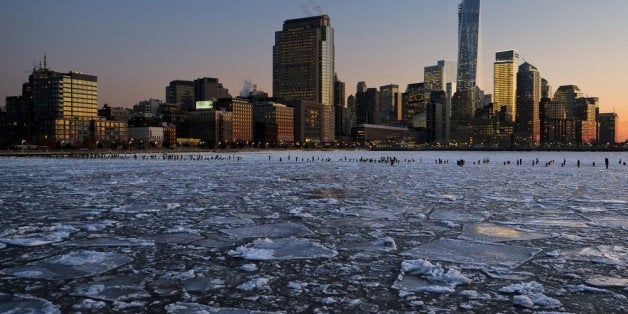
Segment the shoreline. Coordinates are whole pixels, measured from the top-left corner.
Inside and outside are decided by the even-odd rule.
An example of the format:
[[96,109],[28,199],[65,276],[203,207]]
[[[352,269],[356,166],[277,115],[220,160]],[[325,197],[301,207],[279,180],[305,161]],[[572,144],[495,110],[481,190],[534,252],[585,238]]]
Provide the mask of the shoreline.
[[198,148],[152,149],[115,150],[99,149],[61,150],[14,150],[0,151],[0,157],[26,157],[49,156],[114,155],[153,154],[205,154],[210,153],[214,154],[237,153],[264,152],[306,152],[349,151],[365,151],[398,152],[457,151],[492,152],[628,152],[628,147],[611,147],[605,148],[593,147],[583,148],[571,148],[567,149],[563,148],[519,149],[474,148],[431,148],[409,149],[379,149],[357,148],[346,148],[296,149],[274,148],[264,149],[254,148],[232,149],[202,149]]

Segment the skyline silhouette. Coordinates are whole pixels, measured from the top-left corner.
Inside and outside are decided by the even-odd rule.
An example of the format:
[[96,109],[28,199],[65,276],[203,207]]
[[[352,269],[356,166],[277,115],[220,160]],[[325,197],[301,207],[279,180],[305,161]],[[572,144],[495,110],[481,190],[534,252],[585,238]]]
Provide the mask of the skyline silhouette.
[[[457,60],[457,11],[459,1],[401,1],[385,5],[377,1],[362,1],[359,8],[353,3],[326,1],[268,1],[262,2],[238,0],[225,2],[186,1],[174,3],[150,1],[93,3],[78,1],[68,1],[53,4],[41,1],[19,2],[1,2],[0,26],[9,33],[0,63],[4,74],[0,81],[0,97],[19,95],[21,86],[33,66],[47,54],[49,67],[57,71],[75,70],[99,76],[99,105],[130,107],[141,100],[152,98],[164,99],[164,87],[172,80],[197,78],[207,76],[216,77],[236,96],[247,78],[264,91],[272,93],[272,49],[275,31],[279,31],[284,20],[322,13],[328,14],[335,31],[336,69],[339,79],[347,83],[347,95],[354,94],[357,81],[366,81],[368,88],[397,83],[403,91],[408,84],[423,81],[423,67],[435,64],[437,60]],[[628,12],[628,3],[616,0],[598,1],[593,9],[588,1],[509,1],[483,0],[481,10],[481,73],[479,85],[488,93],[492,93],[492,66],[495,51],[517,49],[521,54],[521,62],[527,61],[536,66],[555,91],[560,85],[576,84],[586,95],[600,97],[600,112],[617,112],[620,120],[620,142],[628,138],[628,109],[622,91],[628,77],[621,69],[628,69],[628,61],[621,55],[628,47],[628,28],[621,12]]]

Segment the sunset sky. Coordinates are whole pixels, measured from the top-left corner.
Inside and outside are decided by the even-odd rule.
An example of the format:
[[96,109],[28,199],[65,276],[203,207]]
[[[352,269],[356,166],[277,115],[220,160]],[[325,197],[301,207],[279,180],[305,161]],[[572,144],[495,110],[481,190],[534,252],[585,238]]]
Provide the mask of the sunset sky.
[[[408,83],[423,81],[423,68],[443,59],[456,61],[457,52],[457,0],[400,0],[392,1],[370,0],[350,1],[326,0],[201,0],[197,1],[117,0],[98,1],[70,0],[48,1],[0,0],[0,27],[3,31],[0,54],[0,97],[18,95],[32,68],[46,53],[49,67],[60,72],[75,70],[99,76],[99,104],[129,107],[141,100],[152,98],[164,99],[165,87],[171,80],[217,77],[234,96],[238,95],[246,79],[252,80],[260,90],[272,93],[272,49],[275,31],[281,30],[283,20],[327,13],[335,30],[336,68],[339,78],[347,84],[347,96],[355,92],[357,81],[366,81],[368,88],[397,83],[403,91]],[[559,85],[576,84],[588,96],[600,98],[600,112],[617,112],[620,120],[622,141],[628,138],[628,32],[628,0],[482,0],[481,15],[483,90],[492,94],[492,64],[496,51],[517,49],[525,60],[537,67],[555,90]]]

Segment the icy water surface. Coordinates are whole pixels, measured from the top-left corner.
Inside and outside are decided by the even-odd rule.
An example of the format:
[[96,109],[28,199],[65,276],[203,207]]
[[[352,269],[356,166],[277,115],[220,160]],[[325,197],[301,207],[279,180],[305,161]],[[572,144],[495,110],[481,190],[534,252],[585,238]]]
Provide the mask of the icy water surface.
[[[628,167],[618,162],[628,161],[627,153],[379,152],[353,151],[313,152],[290,152],[179,155],[182,159],[163,159],[161,155],[137,155],[137,159],[86,159],[0,158],[0,312],[19,310],[38,312],[167,312],[171,313],[348,312],[560,312],[628,312]],[[455,164],[458,158],[467,161],[461,168]],[[604,157],[610,159],[610,169],[604,168]],[[394,156],[399,163],[379,160]]]

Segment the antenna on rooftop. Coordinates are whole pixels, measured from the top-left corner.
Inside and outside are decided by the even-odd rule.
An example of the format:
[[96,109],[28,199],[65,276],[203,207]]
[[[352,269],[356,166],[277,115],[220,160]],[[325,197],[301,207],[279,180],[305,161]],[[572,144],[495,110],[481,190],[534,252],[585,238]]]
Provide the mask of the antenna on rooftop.
[[47,58],[45,53],[44,56],[44,69],[47,69]]

